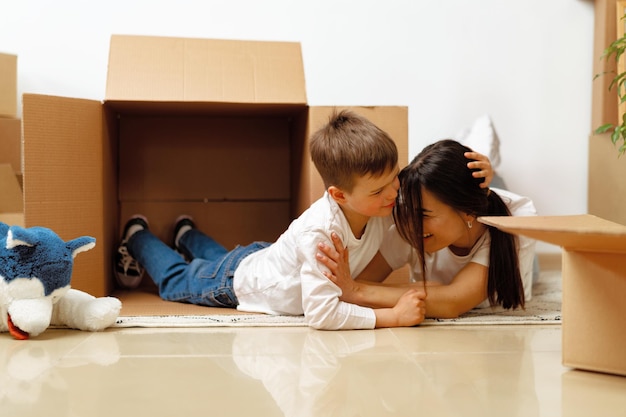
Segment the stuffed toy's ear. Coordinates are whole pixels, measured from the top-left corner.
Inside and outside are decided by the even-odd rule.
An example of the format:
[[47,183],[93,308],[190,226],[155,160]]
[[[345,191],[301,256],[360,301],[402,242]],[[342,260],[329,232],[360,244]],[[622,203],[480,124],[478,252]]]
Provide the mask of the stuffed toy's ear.
[[87,251],[95,247],[95,242],[96,242],[95,238],[87,236],[83,236],[72,240],[67,242],[66,243],[67,248],[72,251],[72,257],[75,258],[77,254]]
[[6,249],[12,249],[19,246],[34,246],[30,243],[29,243],[25,240],[23,240],[19,238],[14,237],[13,231],[9,229],[7,232],[6,245]]

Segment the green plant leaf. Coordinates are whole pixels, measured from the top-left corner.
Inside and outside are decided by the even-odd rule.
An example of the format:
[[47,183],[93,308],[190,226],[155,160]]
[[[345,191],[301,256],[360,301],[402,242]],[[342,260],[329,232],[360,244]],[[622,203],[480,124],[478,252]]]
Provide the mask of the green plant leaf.
[[616,128],[611,135],[611,140],[613,144],[616,144],[619,138],[620,134],[620,132],[618,128]]
[[604,71],[604,72],[596,74],[593,79],[594,80],[609,73],[610,73],[615,71]]
[[[609,123],[604,124],[596,128],[594,132],[600,134],[610,132],[610,138],[612,142],[618,149],[618,157],[626,153],[626,112],[620,116],[620,124],[616,125]],[[626,102],[626,71],[618,73],[613,70],[609,70],[595,75],[593,80],[601,76],[605,76],[608,74],[614,74],[608,86],[609,91],[615,90],[615,94],[620,104]],[[626,47],[626,34],[611,42],[603,52],[600,59],[608,60],[612,58],[619,65],[620,60],[625,59]],[[626,14],[620,18],[620,22],[626,21]]]
[[608,87],[610,91],[614,86],[617,86],[619,92],[619,88],[624,84],[626,75],[626,72],[618,74],[612,79],[612,80]]
[[596,127],[595,133],[597,134],[601,134],[606,132],[613,127],[613,124],[609,123],[607,124],[605,124],[597,128]]

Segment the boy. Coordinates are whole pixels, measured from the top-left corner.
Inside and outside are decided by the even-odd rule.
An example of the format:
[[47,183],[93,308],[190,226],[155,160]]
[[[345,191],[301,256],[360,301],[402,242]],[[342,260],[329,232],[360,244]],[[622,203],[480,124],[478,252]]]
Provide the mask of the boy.
[[[424,292],[416,290],[408,290],[392,308],[374,309],[340,301],[341,290],[324,275],[316,258],[317,246],[320,242],[331,244],[331,233],[336,233],[347,245],[351,261],[350,269],[354,277],[363,270],[379,249],[384,233],[393,223],[392,214],[399,186],[396,145],[390,137],[367,119],[346,110],[332,115],[328,123],[312,136],[310,146],[312,160],[323,178],[326,189],[325,195],[312,204],[273,244],[258,242],[229,251],[198,230],[189,217],[181,217],[175,224],[174,251],[149,232],[146,218],[137,215],[128,221],[116,260],[116,275],[121,285],[134,286],[139,284],[144,267],[157,285],[162,299],[219,307],[230,307],[245,311],[271,314],[304,315],[308,325],[318,329],[363,329],[417,325],[424,320]],[[178,251],[190,259],[188,264]]]

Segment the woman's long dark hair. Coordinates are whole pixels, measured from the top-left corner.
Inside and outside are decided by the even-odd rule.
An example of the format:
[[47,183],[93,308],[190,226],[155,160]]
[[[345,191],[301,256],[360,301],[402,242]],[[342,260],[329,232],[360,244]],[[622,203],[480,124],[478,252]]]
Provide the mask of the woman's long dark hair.
[[[398,201],[394,210],[394,218],[399,235],[416,249],[421,260],[424,279],[426,279],[423,233],[423,211],[421,195],[422,189],[426,189],[442,202],[458,212],[477,216],[510,216],[511,214],[503,200],[495,192],[479,186],[485,178],[474,178],[467,164],[470,160],[464,157],[464,153],[472,150],[453,140],[446,139],[427,146],[399,174],[400,186]],[[488,298],[491,305],[502,305],[505,309],[524,307],[524,290],[520,273],[517,246],[517,237],[487,225],[491,238],[488,273]]]

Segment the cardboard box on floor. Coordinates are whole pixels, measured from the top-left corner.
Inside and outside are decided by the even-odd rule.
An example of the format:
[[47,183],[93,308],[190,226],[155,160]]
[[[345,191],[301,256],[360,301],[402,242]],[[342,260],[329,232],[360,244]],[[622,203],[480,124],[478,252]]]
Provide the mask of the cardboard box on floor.
[[563,364],[569,367],[621,375],[626,375],[626,327],[623,322],[626,315],[626,233],[626,227],[590,214],[567,216],[509,217],[483,217],[480,221],[511,233],[525,235],[535,239],[562,246],[562,273],[563,287],[562,310],[562,325],[563,339],[562,346]]
[[9,54],[0,53],[0,117],[17,117],[17,56]]
[[[257,240],[274,241],[299,214],[323,193],[323,185],[308,155],[307,142],[309,135],[326,121],[333,107],[309,107],[307,103],[300,43],[221,40],[114,35],[111,39],[105,101],[26,94],[23,98],[24,168],[24,205],[26,226],[49,226],[66,240],[83,235],[95,236],[97,245],[75,262],[72,286],[97,296],[110,294],[114,288],[112,261],[124,221],[133,213],[143,213],[149,218],[151,230],[166,242],[170,241],[172,223],[180,213],[192,214],[201,228],[228,247]],[[391,135],[398,144],[401,165],[408,163],[408,116],[406,107],[353,107]]]

